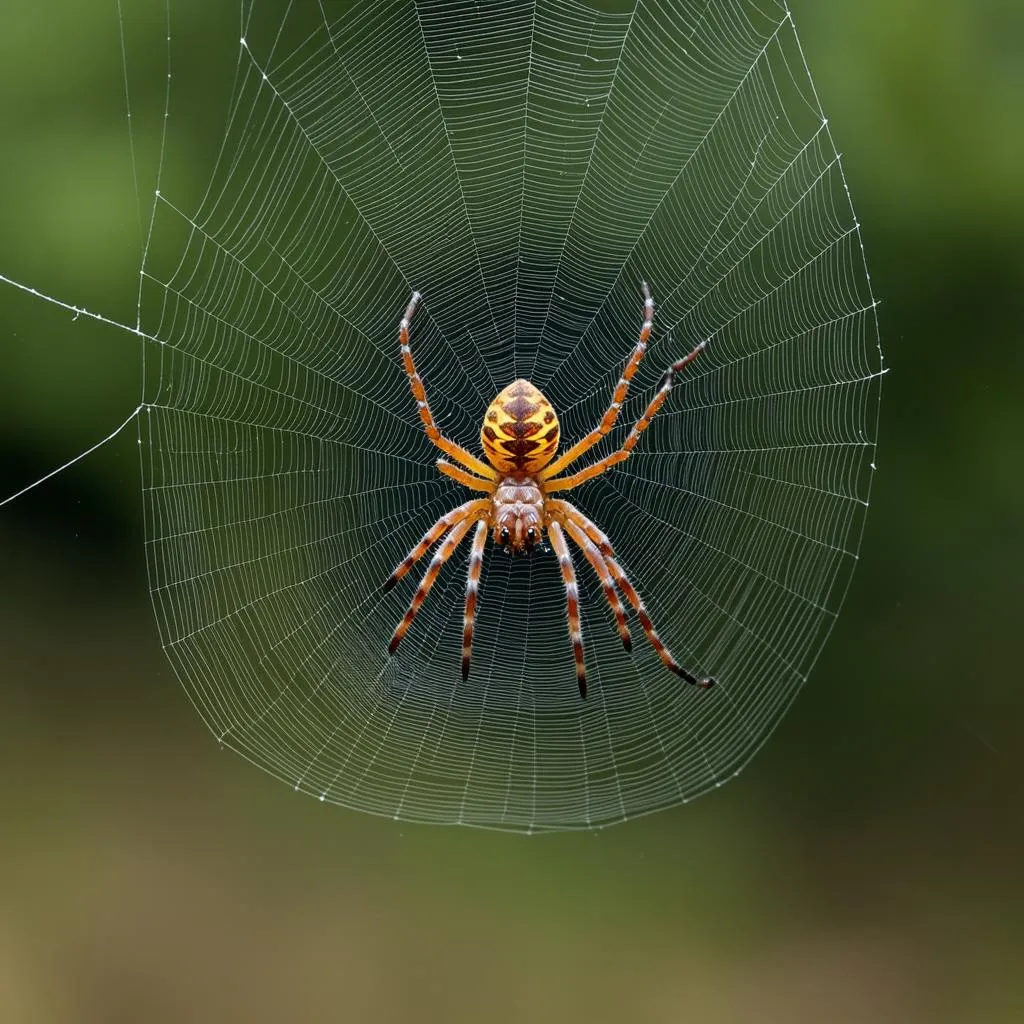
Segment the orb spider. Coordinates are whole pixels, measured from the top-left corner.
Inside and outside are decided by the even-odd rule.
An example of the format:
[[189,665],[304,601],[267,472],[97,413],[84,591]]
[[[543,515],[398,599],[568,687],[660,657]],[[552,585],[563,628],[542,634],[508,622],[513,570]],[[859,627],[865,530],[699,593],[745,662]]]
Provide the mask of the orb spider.
[[474,525],[465,599],[461,678],[468,679],[482,563],[488,530],[494,543],[510,554],[533,553],[545,532],[557,557],[566,594],[567,616],[580,697],[586,698],[587,688],[576,577],[567,537],[579,547],[596,574],[615,619],[619,636],[627,652],[632,646],[625,611],[616,587],[635,611],[644,633],[666,667],[691,685],[707,689],[715,683],[712,677],[698,678],[677,662],[656,632],[642,600],[617,561],[609,537],[576,506],[552,494],[569,491],[625,460],[668,396],[676,374],[695,359],[706,346],[706,340],[668,368],[653,399],[618,450],[569,475],[559,475],[609,433],[616,422],[631,381],[645,353],[652,329],[654,305],[649,286],[643,281],[644,318],[637,343],[623,371],[601,423],[556,459],[560,430],[557,414],[541,391],[525,379],[517,379],[497,395],[486,411],[480,437],[488,465],[442,434],[435,422],[410,347],[410,324],[422,297],[415,291],[399,324],[400,352],[427,437],[456,463],[437,459],[438,471],[486,497],[470,500],[441,516],[407,555],[383,585],[389,591],[433,545],[443,538],[390,642],[388,651],[393,655],[422,606],[441,569]]

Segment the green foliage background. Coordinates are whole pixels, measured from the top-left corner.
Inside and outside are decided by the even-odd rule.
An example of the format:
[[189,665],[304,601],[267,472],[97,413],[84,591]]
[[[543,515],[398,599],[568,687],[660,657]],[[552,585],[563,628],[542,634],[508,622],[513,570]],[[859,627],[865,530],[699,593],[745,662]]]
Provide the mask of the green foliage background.
[[[737,781],[694,805],[597,834],[531,839],[453,829],[407,828],[315,804],[218,750],[187,703],[157,644],[146,588],[135,430],[0,512],[0,977],[2,1021],[538,1020],[1015,1022],[1024,1015],[1020,624],[1022,619],[1021,290],[1024,277],[1024,16],[1014,1],[838,0],[794,5],[795,20],[847,171],[881,308],[887,362],[878,477],[859,567],[844,611],[807,688],[765,749]],[[132,324],[139,229],[125,126],[117,6],[96,0],[17,0],[0,18],[0,273]],[[130,336],[0,286],[0,494],[11,493],[109,432],[139,401],[139,350]],[[125,20],[142,170],[154,160],[159,136],[146,133],[162,103],[162,11],[155,5]],[[204,62],[229,77],[237,38],[237,9],[188,1],[173,6],[172,65]],[[173,93],[169,176],[202,182],[222,114],[186,90]]]

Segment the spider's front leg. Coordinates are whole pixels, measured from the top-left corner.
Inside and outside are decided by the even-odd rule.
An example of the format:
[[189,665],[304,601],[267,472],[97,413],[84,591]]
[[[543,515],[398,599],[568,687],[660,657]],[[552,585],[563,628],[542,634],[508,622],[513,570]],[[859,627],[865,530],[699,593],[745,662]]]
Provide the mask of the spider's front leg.
[[396,583],[407,574],[412,567],[447,530],[468,517],[486,515],[490,504],[486,499],[473,499],[441,516],[410,551],[406,557],[396,568],[381,588],[386,592],[393,588]]
[[682,678],[689,684],[704,689],[712,687],[715,683],[715,679],[711,677],[698,678],[678,663],[655,630],[644,603],[624,572],[614,558],[605,556],[605,560],[614,579],[635,611],[647,638],[663,663],[668,669]]
[[[580,545],[597,572],[604,579],[598,565],[602,565],[634,609],[647,638],[663,663],[668,669],[682,678],[689,684],[706,689],[716,684],[713,677],[697,677],[677,662],[656,631],[642,599],[615,558],[611,543],[606,535],[581,511],[570,503],[561,499],[550,499],[549,508],[566,521],[566,528],[575,542]],[[625,625],[620,622],[620,636]],[[620,615],[616,612],[617,621]]]
[[472,524],[472,519],[466,518],[453,527],[434,556],[402,620],[396,629],[389,644],[389,653],[394,654],[412,622],[418,613],[426,597],[434,583],[442,567],[465,536]]
[[560,524],[553,520],[547,527],[555,553],[558,558],[566,595],[568,626],[574,654],[578,687],[581,698],[585,698],[587,693],[587,683],[582,642],[577,581],[570,551]]
[[624,609],[616,591],[614,582],[605,560],[598,546],[587,534],[584,529],[568,517],[565,522],[565,530],[582,551],[599,578],[607,602],[611,608],[615,618],[618,632],[624,648],[628,652],[632,650],[632,643],[626,620]]
[[462,656],[462,677],[464,681],[468,678],[471,660],[473,638],[478,598],[479,582],[482,566],[483,556],[488,530],[488,520],[480,520],[477,525],[470,556],[466,591],[464,617],[464,630]]

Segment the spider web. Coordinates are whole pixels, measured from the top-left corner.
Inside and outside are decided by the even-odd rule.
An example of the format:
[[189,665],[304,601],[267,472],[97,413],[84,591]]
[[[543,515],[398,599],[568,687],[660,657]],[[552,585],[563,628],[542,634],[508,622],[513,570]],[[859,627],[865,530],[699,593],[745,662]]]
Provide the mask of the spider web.
[[[734,776],[767,737],[803,683],[838,612],[857,556],[871,484],[882,359],[869,278],[844,176],[786,7],[770,2],[652,0],[616,10],[566,0],[333,4],[242,7],[220,156],[199,192],[163,173],[143,265],[139,331],[148,339],[140,419],[150,587],[162,642],[188,694],[218,741],[319,800],[400,818],[532,831],[595,827],[689,800]],[[459,676],[467,542],[446,567],[393,660],[386,645],[414,589],[417,571],[387,595],[379,586],[432,522],[471,495],[437,472],[398,356],[397,323],[414,287],[424,294],[411,345],[442,431],[475,451],[482,415],[497,391],[519,375],[534,381],[557,408],[568,444],[598,421],[641,327],[640,280],[650,280],[657,306],[653,339],[615,431],[590,457],[614,450],[643,409],[668,363],[710,338],[628,461],[569,496],[608,533],[670,650],[695,673],[715,675],[718,687],[698,692],[665,670],[635,625],[633,654],[623,652],[598,583],[576,553],[590,694],[577,696],[561,581],[553,554],[513,560],[487,546],[470,679]],[[172,46],[170,104],[189,70]]]

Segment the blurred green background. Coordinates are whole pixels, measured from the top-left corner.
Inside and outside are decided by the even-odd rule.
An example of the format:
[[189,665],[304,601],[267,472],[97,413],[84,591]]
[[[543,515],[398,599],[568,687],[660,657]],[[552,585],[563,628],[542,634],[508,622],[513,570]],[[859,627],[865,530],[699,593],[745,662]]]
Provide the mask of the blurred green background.
[[[693,805],[601,832],[539,838],[397,825],[312,802],[218,749],[187,702],[157,643],[146,589],[136,431],[130,427],[96,454],[0,511],[0,858],[0,1022],[267,1020],[524,1020],[1009,1022],[1024,1019],[1022,691],[1018,637],[1022,618],[1021,295],[1024,284],[1024,16],[1017,1],[795,2],[794,17],[852,187],[880,309],[887,363],[876,489],[858,569],[844,610],[808,686],[769,743],[737,781]],[[0,273],[123,322],[134,323],[139,224],[125,125],[120,26],[125,30],[141,179],[154,164],[162,99],[163,13],[90,0],[15,0],[0,18]],[[132,337],[0,285],[0,494],[12,493],[110,432],[139,402],[139,348]],[[190,0],[172,5],[172,61],[204,63],[229,80],[237,50],[238,8]],[[203,181],[221,113],[173,89],[167,174]]]

